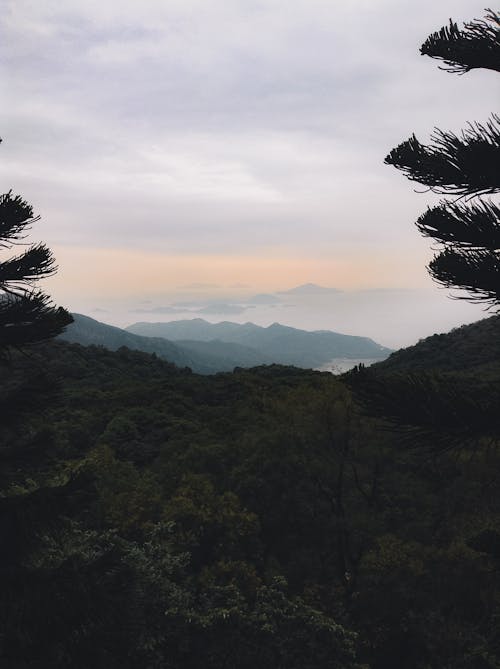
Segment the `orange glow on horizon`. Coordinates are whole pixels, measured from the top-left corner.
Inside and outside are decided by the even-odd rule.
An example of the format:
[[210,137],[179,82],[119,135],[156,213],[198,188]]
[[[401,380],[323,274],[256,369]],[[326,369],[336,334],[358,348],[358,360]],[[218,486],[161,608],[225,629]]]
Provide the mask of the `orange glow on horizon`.
[[297,257],[290,254],[257,255],[169,255],[164,253],[101,248],[53,247],[59,267],[57,275],[44,283],[47,289],[58,302],[81,297],[95,298],[136,297],[187,293],[189,284],[215,284],[207,293],[218,294],[222,291],[234,293],[280,291],[309,282],[344,290],[366,288],[393,287],[413,287],[421,285],[426,276],[421,257],[399,259],[393,250],[376,256],[360,253],[359,249],[346,254],[318,257]]

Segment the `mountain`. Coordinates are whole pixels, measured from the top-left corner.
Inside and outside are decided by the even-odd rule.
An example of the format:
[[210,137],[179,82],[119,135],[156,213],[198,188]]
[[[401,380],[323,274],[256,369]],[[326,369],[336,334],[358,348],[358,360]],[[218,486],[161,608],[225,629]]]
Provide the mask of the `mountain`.
[[272,360],[249,347],[217,341],[207,343],[196,341],[185,341],[173,343],[162,337],[151,337],[137,335],[117,327],[105,324],[87,316],[73,313],[74,322],[68,326],[60,338],[71,343],[77,343],[85,346],[98,345],[114,351],[124,346],[131,349],[155,354],[173,363],[179,367],[189,367],[195,372],[203,374],[210,374],[222,371],[231,371],[236,367],[251,367],[263,364],[270,364]]
[[257,333],[260,328],[252,323],[242,325],[226,321],[215,324],[210,323],[202,318],[166,322],[139,322],[126,327],[126,331],[146,336],[164,337],[172,341],[186,340],[205,341],[218,340],[235,343],[239,343],[243,340],[250,338]]
[[264,364],[272,364],[273,360],[253,348],[234,343],[217,340],[206,341],[188,340],[180,340],[175,343],[195,359],[199,359],[205,361],[205,365],[209,364],[212,367],[217,367],[216,371],[231,371],[236,367],[252,367]]
[[421,340],[415,345],[394,352],[385,360],[374,365],[373,368],[389,372],[409,371],[413,372],[431,370],[442,372],[465,372],[471,370],[478,371],[487,376],[491,375],[495,369],[500,373],[500,316],[493,316],[473,323],[456,328],[447,333],[434,335]]
[[163,323],[136,323],[125,329],[137,335],[153,337],[164,337],[173,342],[180,343],[185,339],[208,342],[215,340],[249,347],[259,352],[261,356],[276,363],[310,368],[320,366],[336,358],[361,359],[384,359],[391,351],[368,338],[341,334],[330,331],[317,331],[309,332],[275,323],[266,328],[250,323],[240,324],[229,322],[212,324],[202,319],[194,319]]
[[248,304],[261,305],[268,305],[279,304],[282,300],[274,294],[260,293],[253,296],[244,302]]
[[99,345],[113,351],[123,346],[148,353],[155,353],[181,367],[192,366],[194,361],[189,354],[176,345],[163,338],[155,339],[136,335],[114,326],[108,325],[81,314],[73,313],[73,321],[60,336],[60,338],[71,343],[77,343],[85,346],[92,345]]
[[279,294],[296,295],[315,295],[324,294],[335,293],[342,292],[337,289],[333,288],[320,286],[316,284],[311,283],[307,283],[284,291],[279,291]]
[[366,410],[373,416],[381,416],[411,438],[414,445],[422,445],[425,440],[436,453],[447,449],[470,448],[471,443],[497,443],[500,429],[500,316],[494,316],[443,334],[437,334],[420,341],[416,345],[395,352],[389,358],[366,369],[359,367],[343,376]]
[[375,343],[371,339],[340,334],[328,331],[307,332],[275,323],[267,328],[248,323],[242,325],[229,322],[211,324],[202,319],[185,320],[168,323],[138,323],[126,329],[108,325],[81,314],[73,314],[74,321],[59,338],[83,345],[99,345],[111,350],[116,350],[124,346],[131,349],[155,354],[181,367],[189,367],[196,373],[209,374],[224,371],[231,371],[236,367],[250,367],[275,363],[307,368],[316,368],[340,358],[356,361],[381,360],[389,354],[390,350]]

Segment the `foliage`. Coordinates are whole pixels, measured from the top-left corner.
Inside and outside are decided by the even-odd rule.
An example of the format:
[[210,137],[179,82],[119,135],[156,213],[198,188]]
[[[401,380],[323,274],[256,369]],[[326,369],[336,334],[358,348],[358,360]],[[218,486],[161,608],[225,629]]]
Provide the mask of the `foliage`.
[[431,370],[454,373],[465,372],[484,379],[489,377],[496,378],[500,372],[500,316],[493,316],[473,323],[454,328],[450,333],[436,334],[421,340],[416,344],[392,353],[386,360],[373,366],[373,369],[402,372],[406,371]]
[[481,438],[498,444],[500,432],[500,418],[498,410],[500,403],[500,389],[497,384],[492,384],[471,375],[421,372],[385,373],[380,370],[362,369],[354,371],[347,377],[350,385],[371,415],[382,416],[397,427],[412,447],[421,446],[430,442],[433,448],[445,449],[468,445],[473,447]]
[[486,123],[472,123],[459,135],[452,132],[436,129],[431,137],[432,144],[422,145],[414,135],[391,151],[384,161],[400,170],[411,180],[421,183],[437,193],[456,195],[473,195],[498,192],[500,188],[498,161],[500,154],[500,117],[494,114]]
[[[343,383],[331,375],[275,365],[206,377],[179,370],[158,358],[124,349],[116,352],[58,342],[39,346],[35,357],[12,359],[19,381],[37,364],[61,381],[61,390],[42,413],[31,415],[30,437],[46,448],[40,461],[35,447],[30,451],[30,482],[14,477],[27,516],[38,531],[26,536],[4,531],[11,572],[3,600],[3,664],[8,667],[68,665],[104,667],[287,667],[356,667],[420,669],[431,667],[494,667],[500,656],[494,645],[500,598],[495,537],[500,536],[499,454],[478,439],[473,450],[429,456],[403,448],[400,436],[383,430],[384,423],[361,413]],[[481,328],[451,333],[461,367]],[[469,368],[470,379],[488,369],[486,350]],[[36,496],[38,475],[56,486]],[[436,338],[436,349],[446,351],[447,343]],[[492,384],[499,379],[494,366],[490,370]],[[43,604],[43,625],[37,625]],[[489,333],[492,319],[483,322]]]
[[[43,669],[47,667],[181,669],[497,669],[500,665],[500,457],[498,449],[499,318],[495,317],[397,353],[372,370],[359,369],[342,380],[328,374],[274,365],[203,377],[158,358],[122,347],[115,352],[57,341],[36,344],[28,357],[13,350],[9,360],[0,360],[0,532],[0,664],[7,669]],[[39,341],[56,332],[66,316],[32,288],[33,282],[55,270],[50,252],[41,244],[0,265],[0,325],[0,346]],[[405,170],[414,160],[431,187],[467,188],[464,176],[470,166],[472,193],[491,186],[492,165],[476,173],[478,159],[496,143],[496,130],[477,125],[461,137],[438,132],[436,145],[429,149],[414,141],[392,156]],[[445,245],[444,255],[497,253],[498,209],[494,202],[468,205],[443,202],[419,219],[419,229]],[[458,67],[486,66],[485,53],[494,41],[489,27],[477,21],[460,34],[453,28],[428,42],[435,55]],[[28,204],[8,194],[0,202],[0,242],[17,243],[34,217]],[[499,298],[493,279],[470,284],[475,294],[489,301]],[[388,429],[387,417],[410,427],[411,437]],[[349,384],[366,400],[361,406],[350,393]],[[481,58],[469,48],[480,40]],[[444,49],[453,40],[454,53]]]
[[[460,135],[436,129],[428,146],[421,144],[414,135],[390,152],[384,161],[401,170],[409,179],[423,184],[437,193],[467,197],[467,202],[446,200],[427,210],[417,221],[419,232],[441,244],[441,249],[430,262],[428,270],[435,281],[448,288],[459,288],[468,292],[459,298],[494,306],[500,303],[500,210],[494,201],[481,199],[481,195],[498,193],[500,189],[500,117],[494,114],[486,123],[470,123]],[[446,368],[439,370],[427,360],[427,370],[404,366],[404,360],[411,359],[411,350],[403,355],[403,373],[392,373],[398,366],[398,355],[389,360],[387,367],[376,366],[373,370],[358,369],[349,375],[348,382],[371,413],[383,417],[405,433],[412,446],[426,444],[434,452],[461,447],[477,448],[478,443],[498,444],[500,432],[498,417],[499,393],[497,384],[490,382],[498,368],[497,336],[498,318],[491,321],[492,338],[482,337],[482,343],[495,371],[475,369],[472,374],[458,368],[452,349],[441,354],[439,342],[433,340],[430,346],[433,357],[442,368],[444,359],[451,362],[452,371]],[[485,21],[473,21],[460,33],[455,23],[430,36],[421,49],[422,53],[445,61],[453,72],[464,72],[482,66],[500,70],[499,14],[490,10]],[[461,338],[451,338],[454,343]]]
[[228,322],[211,324],[201,319],[195,319],[162,323],[140,323],[130,326],[126,330],[105,324],[83,315],[72,313],[73,322],[60,337],[66,341],[85,345],[99,345],[115,351],[124,346],[130,349],[153,353],[180,367],[187,367],[196,373],[211,374],[223,371],[231,371],[236,367],[251,367],[274,362],[305,367],[319,367],[336,357],[382,359],[391,351],[366,338],[324,331],[310,332],[275,324],[265,328],[249,323],[242,325]]
[[[444,247],[430,262],[428,269],[433,279],[446,287],[464,289],[468,294],[464,299],[495,305],[500,301],[499,209],[494,202],[471,198],[500,192],[500,117],[494,113],[486,123],[472,122],[459,134],[436,129],[431,137],[432,143],[424,146],[414,135],[389,153],[384,161],[403,172],[409,179],[423,184],[436,193],[468,197],[467,204],[445,201],[430,209],[418,219],[417,226],[422,234],[437,240]],[[486,19],[470,22],[462,31],[453,23],[430,36],[421,48],[421,53],[445,61],[451,72],[463,73],[478,67],[484,67],[500,71],[500,14],[489,10]]]
[[[59,334],[73,319],[64,309],[53,306],[48,296],[36,287],[37,281],[54,274],[57,269],[52,253],[45,244],[34,244],[19,254],[0,262],[0,354],[5,354],[10,347],[18,347],[51,338]],[[19,196],[14,196],[9,192],[0,196],[0,248],[9,249],[22,242],[31,225],[40,219],[33,215],[32,207]]]
[[499,45],[500,41],[500,18],[498,13],[488,9],[485,19],[472,21],[465,24],[464,29],[460,30],[457,24],[450,20],[449,25],[430,35],[421,47],[421,54],[442,60],[445,64],[448,71],[454,73],[463,74],[475,68],[485,68],[500,71]]

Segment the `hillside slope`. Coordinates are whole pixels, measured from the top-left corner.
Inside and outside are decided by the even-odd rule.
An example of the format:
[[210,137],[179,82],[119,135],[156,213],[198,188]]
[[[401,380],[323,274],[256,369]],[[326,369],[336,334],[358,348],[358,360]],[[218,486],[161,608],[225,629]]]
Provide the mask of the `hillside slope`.
[[105,324],[82,314],[73,313],[74,322],[68,326],[59,338],[71,343],[77,343],[84,346],[95,345],[102,346],[113,352],[124,346],[133,350],[138,350],[148,353],[154,353],[180,367],[196,368],[198,361],[177,345],[163,338],[156,338],[142,337],[113,326]]
[[154,354],[180,367],[189,367],[195,372],[203,374],[211,374],[224,371],[231,371],[236,367],[249,367],[273,362],[268,358],[250,348],[235,344],[228,344],[218,341],[208,343],[185,341],[173,343],[162,337],[151,337],[134,334],[120,328],[102,323],[87,316],[79,314],[73,314],[74,322],[68,326],[60,338],[71,343],[77,343],[84,346],[99,345],[104,347],[111,351],[115,351],[124,346],[130,349]]
[[317,367],[326,363],[335,358],[370,359],[384,359],[391,351],[366,337],[346,335],[330,331],[305,331],[275,323],[267,327],[261,327],[251,323],[240,324],[229,322],[212,324],[202,319],[194,319],[164,323],[136,323],[128,327],[126,331],[145,336],[164,337],[172,341],[195,340],[208,342],[215,339],[230,343],[238,344],[256,349],[263,356],[278,364],[295,365],[305,367]]
[[[64,525],[36,525],[41,535],[28,570],[13,598],[6,598],[8,630],[24,654],[30,652],[31,667],[61,666],[58,657],[71,658],[64,666],[115,669],[156,666],[230,668],[349,669],[415,669],[445,667],[478,669],[477,656],[499,661],[491,640],[497,638],[500,589],[498,562],[500,503],[500,449],[476,440],[472,454],[444,451],[430,458],[427,450],[435,445],[434,434],[423,442],[424,452],[379,421],[381,416],[353,410],[352,398],[341,380],[330,374],[273,365],[211,376],[191,374],[153,356],[123,348],[117,352],[58,341],[37,346],[30,357],[16,353],[0,377],[0,401],[26,410],[14,433],[4,420],[1,425],[17,484],[1,507],[21,500],[30,518],[38,519],[48,504],[61,514]],[[57,388],[40,411],[26,405],[25,389],[40,369],[50,376],[50,388]],[[40,452],[52,458],[40,464],[41,481],[60,482],[65,472],[76,473],[61,490],[62,497],[32,496]],[[21,514],[11,516],[7,546],[17,546]],[[117,640],[102,662],[94,660],[105,636]],[[476,397],[479,409],[491,401],[489,388]],[[449,416],[454,426],[465,414],[463,405]],[[401,406],[402,393],[397,389],[394,405]],[[420,414],[418,397],[410,404]],[[14,660],[1,666],[18,667]]]
[[473,369],[483,371],[487,376],[495,370],[500,371],[500,316],[493,316],[455,329],[447,333],[433,335],[422,340],[412,346],[394,352],[385,360],[374,365],[374,369],[387,372],[432,370],[443,372],[462,372]]
[[500,316],[495,316],[423,340],[414,346],[393,353],[388,359],[369,368],[357,368],[343,376],[366,410],[374,416],[382,416],[409,435],[413,444],[430,443],[436,452],[447,449],[474,448],[478,442],[498,443],[500,431]]

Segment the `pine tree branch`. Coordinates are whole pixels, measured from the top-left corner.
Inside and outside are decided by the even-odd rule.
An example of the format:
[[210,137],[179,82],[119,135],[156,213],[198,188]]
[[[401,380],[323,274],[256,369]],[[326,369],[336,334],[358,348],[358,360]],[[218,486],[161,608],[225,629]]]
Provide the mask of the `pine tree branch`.
[[0,288],[2,288],[10,283],[17,285],[29,285],[38,280],[53,275],[57,270],[54,258],[51,252],[45,245],[40,243],[31,247],[21,254],[13,257],[4,262],[0,262]]
[[34,343],[55,337],[62,332],[65,327],[73,321],[72,316],[63,308],[53,306],[49,297],[40,291],[19,295],[0,295],[0,356],[5,355],[8,348],[19,348],[25,345]]
[[475,68],[482,68],[500,71],[500,14],[488,8],[485,19],[472,21],[465,24],[463,31],[450,19],[449,25],[430,35],[421,47],[420,53],[443,61],[447,67],[440,68],[453,73],[463,74]]
[[0,196],[0,247],[9,248],[17,241],[23,239],[25,235],[23,233],[29,231],[31,224],[39,220],[39,216],[34,217],[32,207],[18,195],[12,197],[12,191]]
[[456,298],[479,302],[494,304],[500,304],[500,251],[489,250],[445,248],[441,253],[437,254],[429,264],[428,270],[434,280],[448,288],[461,288],[472,295]]
[[403,172],[407,178],[429,187],[432,191],[442,194],[473,195],[500,192],[500,116],[494,114],[485,124],[471,123],[460,135],[436,129],[431,138],[433,144],[422,145],[414,135],[389,153],[384,162],[395,167]]
[[491,201],[478,200],[470,204],[463,204],[459,202],[442,202],[437,206],[429,209],[417,220],[416,225],[423,236],[433,238],[446,245],[451,245],[455,248],[470,248],[496,250],[500,250],[500,207]]
[[441,374],[429,372],[393,373],[380,373],[377,369],[354,369],[343,377],[365,409],[372,416],[384,418],[390,426],[408,438],[408,442],[414,446],[439,451],[474,444],[479,440],[486,439],[499,443],[500,437],[500,390],[496,385],[483,382],[475,376],[469,377],[456,374]]

